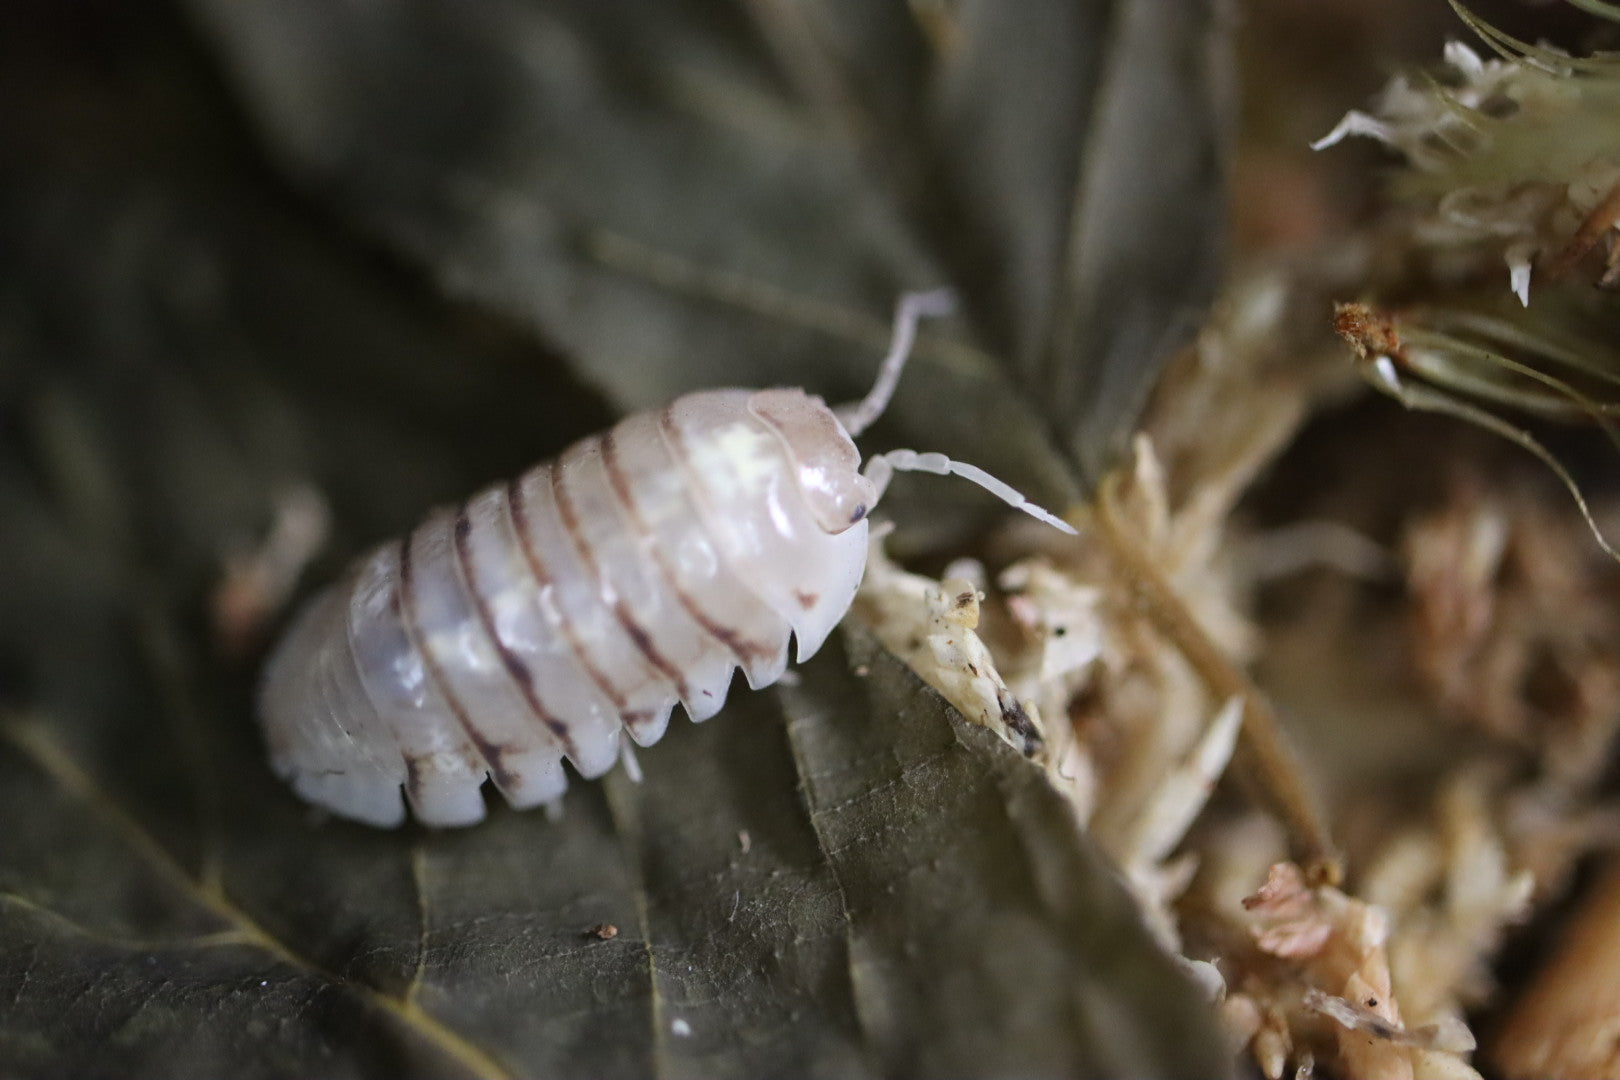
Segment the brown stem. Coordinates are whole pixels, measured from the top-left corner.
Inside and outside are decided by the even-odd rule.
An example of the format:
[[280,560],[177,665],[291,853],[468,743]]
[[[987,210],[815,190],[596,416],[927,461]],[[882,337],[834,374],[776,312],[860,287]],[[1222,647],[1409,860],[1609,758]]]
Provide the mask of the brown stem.
[[1240,697],[1244,709],[1238,766],[1271,806],[1287,830],[1295,857],[1313,884],[1337,884],[1342,878],[1342,859],[1332,842],[1319,807],[1309,791],[1300,762],[1289,745],[1275,711],[1261,690],[1214,643],[1158,569],[1147,559],[1120,516],[1117,473],[1105,478],[1099,491],[1097,520],[1103,537],[1120,566],[1127,572],[1134,597],[1159,631],[1184,656],[1217,701]]
[[1572,273],[1578,264],[1596,245],[1605,233],[1620,221],[1620,184],[1616,184],[1599,204],[1590,212],[1564,247],[1551,261],[1548,267],[1548,276],[1554,280],[1562,279]]

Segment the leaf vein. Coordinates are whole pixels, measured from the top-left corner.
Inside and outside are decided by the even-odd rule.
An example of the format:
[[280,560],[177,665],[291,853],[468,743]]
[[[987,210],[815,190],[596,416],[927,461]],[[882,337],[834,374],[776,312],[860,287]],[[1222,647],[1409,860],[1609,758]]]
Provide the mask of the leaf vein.
[[32,916],[67,935],[134,952],[174,949],[198,949],[253,944],[253,940],[238,928],[180,937],[144,938],[111,933],[88,926],[61,912],[14,892],[0,890],[0,908],[10,908]]
[[668,1027],[665,1015],[666,1000],[658,984],[658,965],[653,942],[648,900],[642,868],[644,864],[644,845],[633,807],[626,802],[635,796],[625,788],[634,786],[627,783],[614,782],[606,785],[607,803],[615,831],[636,858],[629,864],[633,870],[633,890],[639,934],[641,938],[649,982],[651,1037],[651,1076],[660,1077],[668,1076]]
[[220,917],[243,937],[243,942],[259,948],[289,966],[314,975],[331,987],[345,989],[362,997],[483,1080],[506,1080],[515,1074],[485,1050],[406,999],[393,997],[374,987],[329,970],[279,940],[230,899],[223,889],[193,877],[163,844],[71,758],[38,724],[8,720],[0,725],[0,735],[20,750],[49,778],[101,816],[141,860],[198,905]]
[[[891,319],[869,314],[832,301],[805,295],[743,274],[699,263],[607,229],[594,229],[586,235],[582,244],[587,255],[601,266],[654,285],[673,294],[713,302],[792,327],[812,330],[880,354],[887,348],[892,331]],[[933,364],[950,371],[987,380],[1002,380],[1003,372],[992,355],[972,346],[922,333],[911,355],[911,364]]]

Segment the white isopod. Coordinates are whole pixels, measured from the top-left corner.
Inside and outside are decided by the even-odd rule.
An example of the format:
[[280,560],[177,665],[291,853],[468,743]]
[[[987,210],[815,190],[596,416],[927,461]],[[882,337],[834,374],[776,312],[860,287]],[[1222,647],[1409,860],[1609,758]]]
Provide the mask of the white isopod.
[[405,820],[405,801],[428,826],[463,826],[483,819],[486,776],[516,809],[553,803],[566,788],[564,757],[587,779],[606,773],[621,756],[620,730],[645,747],[661,737],[677,700],[695,722],[720,710],[736,666],[756,690],[784,676],[791,633],[801,662],[816,652],[849,607],[867,562],[867,517],[895,469],[959,474],[1067,532],[1072,529],[975,467],[903,449],[862,461],[852,440],[881,414],[894,390],[921,317],[947,313],[951,295],[941,291],[903,296],[896,315],[893,344],[871,392],[859,403],[834,409],[800,389],[719,389],[689,394],[660,409],[642,411],[507,483],[481,491],[458,508],[437,511],[405,538],[378,548],[300,611],[268,662],[258,703],[273,767],[303,798],[345,817],[388,828]]

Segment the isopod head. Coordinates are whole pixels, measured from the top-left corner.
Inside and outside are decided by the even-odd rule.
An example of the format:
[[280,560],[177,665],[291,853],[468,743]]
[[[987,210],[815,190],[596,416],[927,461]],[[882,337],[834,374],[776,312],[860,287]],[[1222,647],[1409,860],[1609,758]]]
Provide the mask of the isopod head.
[[767,425],[780,439],[793,465],[800,492],[820,527],[829,534],[838,535],[865,518],[879,496],[875,485],[861,473],[861,456],[853,441],[823,399],[798,389],[769,389],[754,394],[749,400],[749,411]]
[[859,452],[833,411],[821,399],[797,389],[722,389],[687,394],[666,408],[671,441],[710,535],[752,592],[791,627],[800,661],[816,652],[850,606],[866,560],[866,514],[879,495],[873,483],[862,475]]

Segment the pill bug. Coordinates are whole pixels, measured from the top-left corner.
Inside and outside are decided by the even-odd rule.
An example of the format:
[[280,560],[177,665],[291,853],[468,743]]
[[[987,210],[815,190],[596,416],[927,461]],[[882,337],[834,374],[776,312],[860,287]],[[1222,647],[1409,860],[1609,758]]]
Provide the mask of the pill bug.
[[660,738],[677,701],[695,722],[720,710],[736,667],[756,690],[783,677],[791,635],[801,662],[816,652],[850,605],[867,560],[867,516],[895,470],[959,474],[1065,531],[1074,531],[983,471],[936,454],[898,450],[862,461],[853,442],[887,407],[922,317],[947,313],[951,294],[939,291],[901,297],[890,350],[866,399],[834,409],[800,389],[706,390],[633,415],[510,481],[483,489],[457,508],[439,509],[402,540],[379,546],[299,612],[267,662],[258,704],[273,769],[305,799],[341,816],[388,828],[404,822],[407,801],[419,822],[435,826],[465,826],[483,819],[485,778],[517,809],[556,802],[566,787],[564,758],[586,779],[602,775],[627,753],[620,732],[644,747]]

